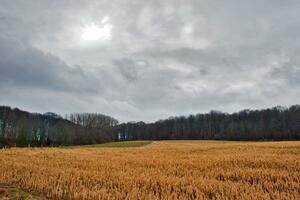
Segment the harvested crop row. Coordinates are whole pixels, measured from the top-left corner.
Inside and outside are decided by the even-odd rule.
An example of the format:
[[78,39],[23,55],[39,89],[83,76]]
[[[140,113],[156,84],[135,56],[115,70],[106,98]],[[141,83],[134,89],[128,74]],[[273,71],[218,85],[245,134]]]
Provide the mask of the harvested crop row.
[[171,142],[158,142],[139,148],[77,148],[73,149],[45,148],[20,149],[19,148],[0,150],[0,184],[16,186],[25,189],[35,191],[53,199],[172,199],[296,199],[300,199],[300,142],[257,142],[253,143],[247,142],[201,142],[189,141]]

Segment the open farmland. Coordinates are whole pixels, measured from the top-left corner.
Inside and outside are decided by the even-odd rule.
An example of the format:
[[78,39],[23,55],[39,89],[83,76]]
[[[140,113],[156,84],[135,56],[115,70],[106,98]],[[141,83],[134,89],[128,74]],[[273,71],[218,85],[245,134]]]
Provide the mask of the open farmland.
[[162,141],[153,143],[140,147],[111,148],[107,147],[97,148],[90,147],[70,148],[16,148],[0,150],[0,184],[9,187],[15,187],[53,199],[173,199],[300,199],[300,142],[237,142],[193,141]]

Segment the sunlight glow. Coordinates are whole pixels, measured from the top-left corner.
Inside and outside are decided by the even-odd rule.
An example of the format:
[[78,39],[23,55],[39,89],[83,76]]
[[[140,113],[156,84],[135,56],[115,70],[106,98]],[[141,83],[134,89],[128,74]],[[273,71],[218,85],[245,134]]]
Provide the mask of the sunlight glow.
[[111,36],[111,33],[112,25],[108,24],[103,25],[99,26],[93,23],[91,24],[86,26],[82,31],[82,35],[81,35],[83,40],[88,41],[96,41],[94,40],[105,41],[110,40]]

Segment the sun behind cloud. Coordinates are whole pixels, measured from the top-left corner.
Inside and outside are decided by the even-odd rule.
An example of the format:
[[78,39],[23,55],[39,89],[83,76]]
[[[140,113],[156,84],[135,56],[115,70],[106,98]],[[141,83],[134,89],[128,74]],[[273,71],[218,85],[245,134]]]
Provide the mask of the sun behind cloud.
[[87,41],[107,41],[111,39],[112,33],[112,25],[106,22],[108,21],[107,17],[105,17],[104,20],[101,21],[105,22],[99,25],[95,23],[94,22],[87,25],[82,29],[82,33],[81,36],[82,40]]

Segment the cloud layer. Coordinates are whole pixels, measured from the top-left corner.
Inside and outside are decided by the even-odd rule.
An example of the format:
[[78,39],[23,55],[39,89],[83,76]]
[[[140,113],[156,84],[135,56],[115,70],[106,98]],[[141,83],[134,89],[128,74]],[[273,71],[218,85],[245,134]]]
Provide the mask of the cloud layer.
[[[52,111],[62,114],[73,112],[99,112],[113,116],[123,121],[139,120],[153,121],[173,115],[207,112],[213,109],[231,112],[246,108],[259,108],[299,103],[300,91],[300,20],[300,2],[296,0],[270,0],[262,1],[256,0],[245,2],[235,0],[223,1],[181,0],[149,1],[130,0],[100,1],[39,1],[35,0],[21,1],[2,0],[0,7],[0,103],[38,112]],[[110,27],[110,35],[102,40],[87,41],[82,38],[83,28],[93,24],[100,28]]]

